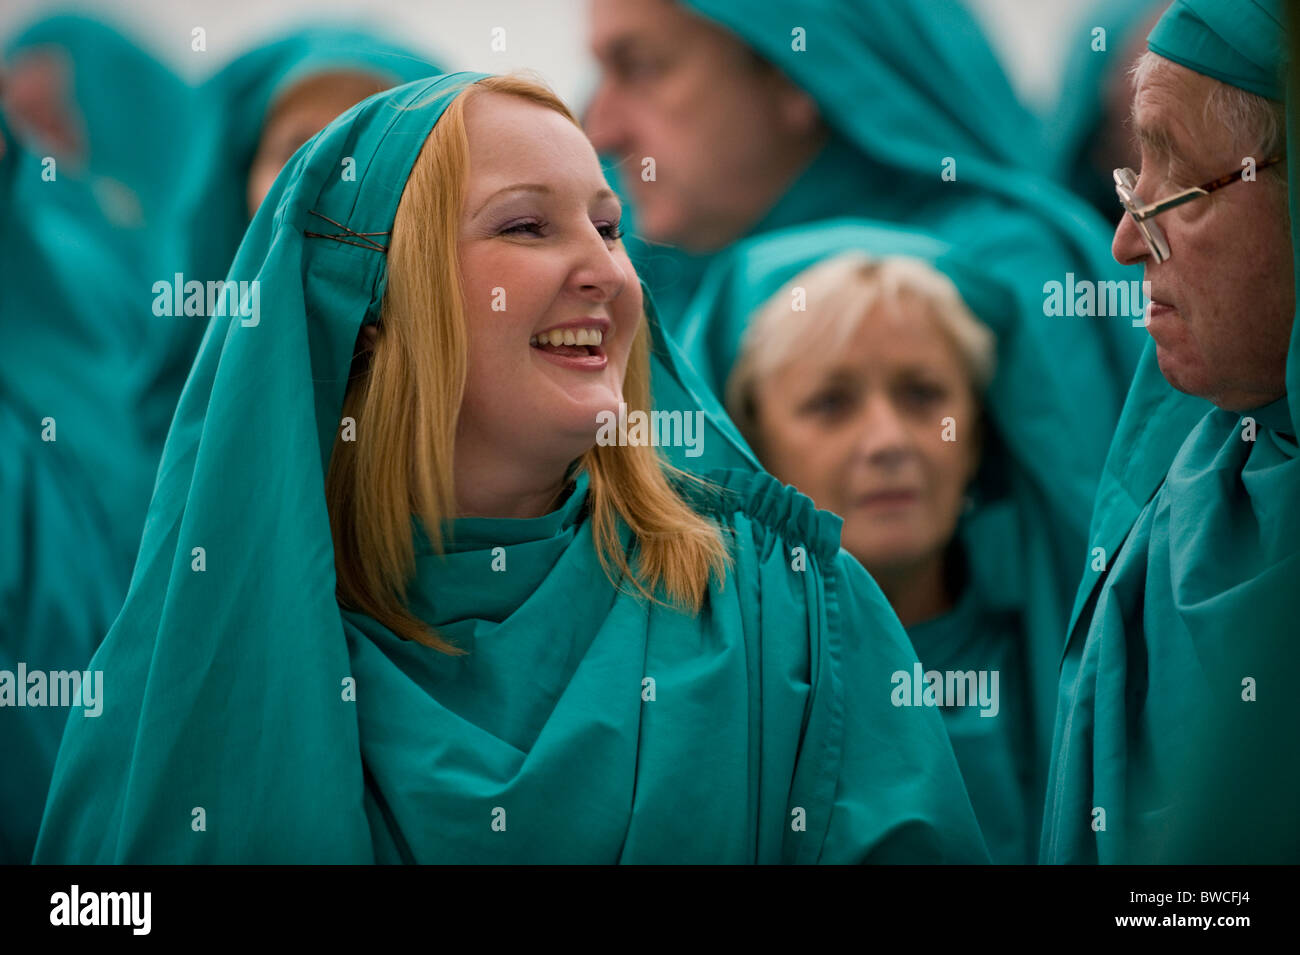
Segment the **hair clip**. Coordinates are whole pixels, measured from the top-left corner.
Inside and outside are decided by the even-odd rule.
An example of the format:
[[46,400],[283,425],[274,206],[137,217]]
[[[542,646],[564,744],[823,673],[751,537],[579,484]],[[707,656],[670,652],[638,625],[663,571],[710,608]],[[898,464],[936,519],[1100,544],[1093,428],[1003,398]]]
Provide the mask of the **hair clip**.
[[[333,234],[326,234],[308,231],[304,231],[304,237],[324,238],[331,239],[339,242],[384,253],[388,251],[387,246],[382,245],[369,237],[391,235],[391,232],[375,232],[359,233],[340,223],[311,209],[310,214],[325,220],[344,232]],[[346,236],[362,240],[354,242]]]

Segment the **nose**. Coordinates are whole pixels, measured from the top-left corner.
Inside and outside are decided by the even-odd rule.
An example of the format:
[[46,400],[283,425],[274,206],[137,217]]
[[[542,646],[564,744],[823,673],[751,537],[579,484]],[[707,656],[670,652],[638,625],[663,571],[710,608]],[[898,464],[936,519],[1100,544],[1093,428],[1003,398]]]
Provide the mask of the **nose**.
[[612,303],[622,292],[628,280],[623,264],[608,245],[605,238],[593,224],[587,237],[582,240],[570,278],[571,287],[583,298],[598,303]]
[[898,410],[888,396],[876,393],[868,396],[860,418],[857,451],[862,460],[876,467],[891,468],[896,467],[905,461],[912,449],[911,434]]
[[1115,260],[1123,265],[1137,264],[1151,255],[1137,224],[1130,213],[1125,212],[1116,229],[1112,244],[1112,254]]
[[596,151],[601,154],[621,157],[626,151],[624,147],[626,138],[620,118],[623,111],[618,109],[615,95],[603,75],[583,117],[584,129]]

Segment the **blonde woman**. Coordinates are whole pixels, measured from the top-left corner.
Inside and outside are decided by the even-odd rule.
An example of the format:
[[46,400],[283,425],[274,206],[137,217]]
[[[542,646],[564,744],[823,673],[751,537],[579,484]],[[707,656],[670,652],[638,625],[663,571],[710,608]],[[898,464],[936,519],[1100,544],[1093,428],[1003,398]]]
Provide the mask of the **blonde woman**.
[[[897,686],[902,703],[926,702],[933,672],[943,680],[934,691],[994,862],[1031,862],[1041,790],[1036,788],[1030,696],[1051,688],[1030,686],[1025,619],[1008,577],[1017,573],[1001,556],[1015,551],[1019,527],[1009,503],[989,504],[992,467],[1006,464],[983,407],[995,364],[995,335],[972,314],[951,278],[923,258],[871,254],[859,249],[832,254],[799,271],[758,310],[744,336],[727,387],[728,408],[769,471],[844,519],[842,543],[877,580],[920,655],[923,670]],[[975,487],[989,440],[994,449],[982,490]],[[975,508],[977,489],[987,498]]]
[[[518,79],[459,74],[412,83],[365,101],[308,142],[286,168],[256,216],[230,276],[261,283],[260,318],[212,325],[172,429],[130,599],[94,662],[109,688],[99,719],[70,719],[35,855],[39,861],[730,862],[981,861],[986,854],[938,714],[891,705],[889,675],[914,663],[912,649],[871,579],[838,546],[837,522],[755,469],[692,475],[667,463],[679,450],[637,440],[597,441],[600,415],[649,408],[652,368],[657,394],[690,395],[619,240],[620,209],[571,113],[542,86]],[[355,161],[355,182],[339,175],[346,158]]]

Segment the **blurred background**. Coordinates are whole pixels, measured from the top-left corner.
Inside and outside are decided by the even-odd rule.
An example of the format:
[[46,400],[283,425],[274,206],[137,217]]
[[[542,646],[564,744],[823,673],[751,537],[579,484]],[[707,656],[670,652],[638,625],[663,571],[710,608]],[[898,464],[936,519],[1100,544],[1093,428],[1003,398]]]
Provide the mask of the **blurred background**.
[[[538,70],[567,102],[581,109],[595,84],[596,68],[586,45],[585,0],[276,0],[91,0],[66,4],[42,0],[7,0],[0,8],[0,45],[34,18],[60,10],[79,10],[112,20],[149,45],[154,53],[191,81],[202,79],[244,49],[306,20],[360,20],[430,52],[436,59],[458,69],[499,72],[526,67]],[[1084,0],[967,0],[984,24],[1025,104],[1041,112],[1050,107],[1058,93],[1065,46],[1092,5]],[[190,33],[197,26],[207,32],[207,53],[190,52]],[[506,51],[497,53],[490,49],[492,28],[506,27]]]

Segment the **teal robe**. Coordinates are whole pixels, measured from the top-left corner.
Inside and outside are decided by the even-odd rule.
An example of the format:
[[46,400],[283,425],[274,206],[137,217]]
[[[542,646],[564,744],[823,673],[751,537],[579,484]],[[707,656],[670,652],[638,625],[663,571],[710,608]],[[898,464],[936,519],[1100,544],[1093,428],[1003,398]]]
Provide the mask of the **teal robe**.
[[[1014,309],[1033,334],[1069,353],[1093,380],[1088,401],[1100,432],[1112,429],[1142,344],[1126,317],[1078,319],[1044,315],[1045,282],[1065,282],[1068,272],[1093,282],[1138,278],[1136,270],[1119,268],[1109,256],[1109,233],[1103,221],[1081,201],[1052,182],[1040,168],[1046,142],[1040,123],[1019,102],[977,21],[958,0],[900,3],[889,0],[774,0],[741,4],[723,0],[687,0],[686,7],[729,31],[809,93],[832,134],[825,148],[744,238],[837,216],[866,218],[927,233],[968,250],[1015,291]],[[692,338],[708,333],[697,324],[709,301],[699,304],[693,289],[706,286],[709,263],[696,255],[679,267],[686,290],[651,285],[657,296],[671,294],[663,309],[666,327],[691,351]],[[648,258],[676,267],[682,257],[658,246]],[[1105,455],[1103,442],[1088,472],[1095,477]],[[676,302],[690,302],[679,315]]]
[[[27,141],[10,186],[21,206],[74,276],[78,262],[87,260],[97,279],[74,278],[74,284],[96,289],[110,312],[121,304],[132,318],[121,332],[132,340],[115,365],[101,369],[137,401],[134,426],[143,433],[145,466],[152,476],[178,398],[204,330],[203,320],[155,312],[155,284],[185,270],[191,246],[183,223],[182,199],[195,159],[192,149],[201,112],[190,86],[128,34],[79,14],[60,14],[37,21],[6,43],[5,57],[15,61],[30,53],[52,53],[66,65],[69,82],[67,107],[84,140],[85,155],[80,162],[57,154],[50,158],[46,144]],[[132,550],[138,541],[139,517],[147,502],[146,498],[130,508]],[[79,380],[80,370],[64,379],[65,388]],[[113,276],[109,289],[104,272],[110,259]],[[30,365],[18,374],[40,376],[40,371]],[[87,318],[81,327],[89,333],[91,322]],[[132,453],[123,446],[117,456]]]
[[[1062,347],[1037,324],[1023,321],[1015,306],[1015,287],[985,267],[986,260],[966,247],[926,234],[872,221],[839,219],[776,231],[739,243],[712,267],[689,318],[688,357],[714,392],[722,394],[753,314],[785,285],[816,262],[852,249],[873,257],[908,256],[931,264],[952,281],[971,312],[996,335],[996,374],[982,398],[987,429],[979,471],[971,489],[973,509],[962,527],[963,545],[979,574],[971,583],[980,606],[1013,610],[1012,618],[979,623],[988,638],[972,642],[961,666],[940,669],[988,669],[1009,650],[997,649],[994,634],[1005,634],[1029,676],[1014,689],[1004,682],[1004,692],[1017,698],[993,723],[1004,736],[999,744],[1016,753],[1011,777],[1027,810],[1002,810],[1003,860],[1016,855],[1009,847],[1023,845],[1018,861],[1029,861],[1039,824],[1053,725],[1060,658],[1081,562],[1086,553],[1087,519],[1110,434],[1091,402],[1080,402],[1078,395],[1093,393],[1100,370],[1084,361],[1062,361]],[[1005,783],[995,782],[983,798],[968,774],[973,799],[999,813]],[[1089,334],[1076,323],[1075,334]]]
[[[765,225],[774,229],[833,216],[860,218],[929,235],[964,250],[981,269],[1012,292],[1011,317],[1034,354],[1070,354],[1067,373],[1087,384],[1073,417],[1088,419],[1080,437],[1084,479],[1095,483],[1145,336],[1131,325],[1135,315],[1052,314],[1048,283],[1140,281],[1140,270],[1118,266],[1109,255],[1110,229],[1090,207],[1051,180],[1041,167],[1047,148],[1041,124],[1021,106],[977,22],[958,0],[908,4],[879,0],[775,0],[739,5],[722,0],[689,0],[688,6],[736,35],[813,97],[838,144],[849,144],[857,158],[843,163],[856,185],[820,184],[820,173],[800,180],[811,192],[824,187],[838,209]],[[729,306],[715,300],[720,275],[705,272],[680,324],[669,324],[691,359],[718,362],[719,333],[715,326]],[[734,271],[733,246],[713,258],[708,270],[724,276]],[[803,50],[797,48],[795,29],[803,30]],[[1033,370],[1014,367],[1014,374],[1033,375]]]
[[[125,597],[157,464],[140,429],[141,381],[131,376],[143,333],[125,293],[128,284],[119,260],[107,253],[96,230],[57,201],[36,204],[40,188],[23,188],[23,176],[39,175],[39,165],[11,135],[0,116],[0,135],[7,145],[0,172],[0,283],[6,344],[0,354],[0,496],[5,511],[0,522],[0,669],[16,680],[20,663],[30,672],[83,670]],[[0,863],[19,863],[30,859],[67,708],[18,706],[19,694],[26,702],[29,685],[0,687]],[[87,307],[87,289],[94,290],[94,307]]]
[[[410,590],[411,608],[471,651],[457,660],[395,637],[372,620],[338,608],[324,485],[358,330],[378,315],[386,277],[385,258],[373,249],[305,236],[323,214],[362,234],[388,232],[416,155],[449,99],[480,74],[456,74],[401,86],[351,109],[300,149],[259,211],[230,273],[265,283],[260,324],[213,323],[177,412],[127,603],[93,662],[111,688],[99,718],[69,720],[34,856],[37,862],[706,861],[717,862],[984,861],[988,858],[939,714],[890,704],[890,673],[913,666],[916,655],[873,581],[838,545],[838,521],[752,467],[743,444],[711,452],[711,464],[676,451],[678,462],[715,482],[691,493],[691,505],[723,526],[734,565],[696,615],[646,603],[609,584],[596,562],[582,473],[556,511],[534,520],[454,520],[445,558],[421,548]],[[692,390],[648,305],[656,350],[656,407],[678,411]],[[359,157],[357,182],[343,182],[336,171],[344,155]],[[727,445],[734,432],[709,424],[708,442]]]
[[[65,91],[72,124],[83,139],[84,155],[80,161],[60,157],[54,182],[34,178],[31,187],[44,193],[41,202],[57,202],[83,217],[131,265],[152,278],[175,265],[181,239],[176,232],[176,200],[190,164],[189,152],[197,111],[192,88],[133,38],[108,24],[77,14],[66,13],[39,19],[5,43],[4,57],[12,63],[31,53],[52,54],[65,66],[70,87]],[[43,159],[49,151],[45,144],[28,142],[29,150]]]
[[[1286,396],[1258,409],[1234,414],[1172,390],[1159,373],[1152,344],[1144,354],[1106,465],[1090,532],[1093,559],[1080,586],[1061,672],[1060,695],[1040,854],[1043,862],[1296,862],[1300,855],[1296,824],[1297,770],[1300,728],[1285,680],[1296,670],[1295,621],[1300,614],[1300,463],[1295,430],[1300,417],[1300,323],[1295,323],[1286,360]],[[1281,95],[1277,75],[1283,39],[1278,4],[1178,0],[1151,33],[1150,47],[1184,65],[1266,95]],[[1296,247],[1297,199],[1296,119],[1292,97],[1288,118],[1290,209]]]
[[1044,697],[1042,674],[1031,669],[1045,654],[1029,640],[1047,641],[1046,634],[1031,634],[1025,619],[1024,563],[1016,545],[1017,531],[1014,507],[1007,502],[968,515],[960,525],[953,555],[964,570],[956,603],[946,614],[908,626],[907,632],[925,672],[976,674],[977,689],[989,688],[988,697],[968,697],[959,705],[947,705],[940,710],[990,855],[995,864],[1025,864],[1033,861],[1039,829],[1045,755],[1037,746],[1033,707]]

